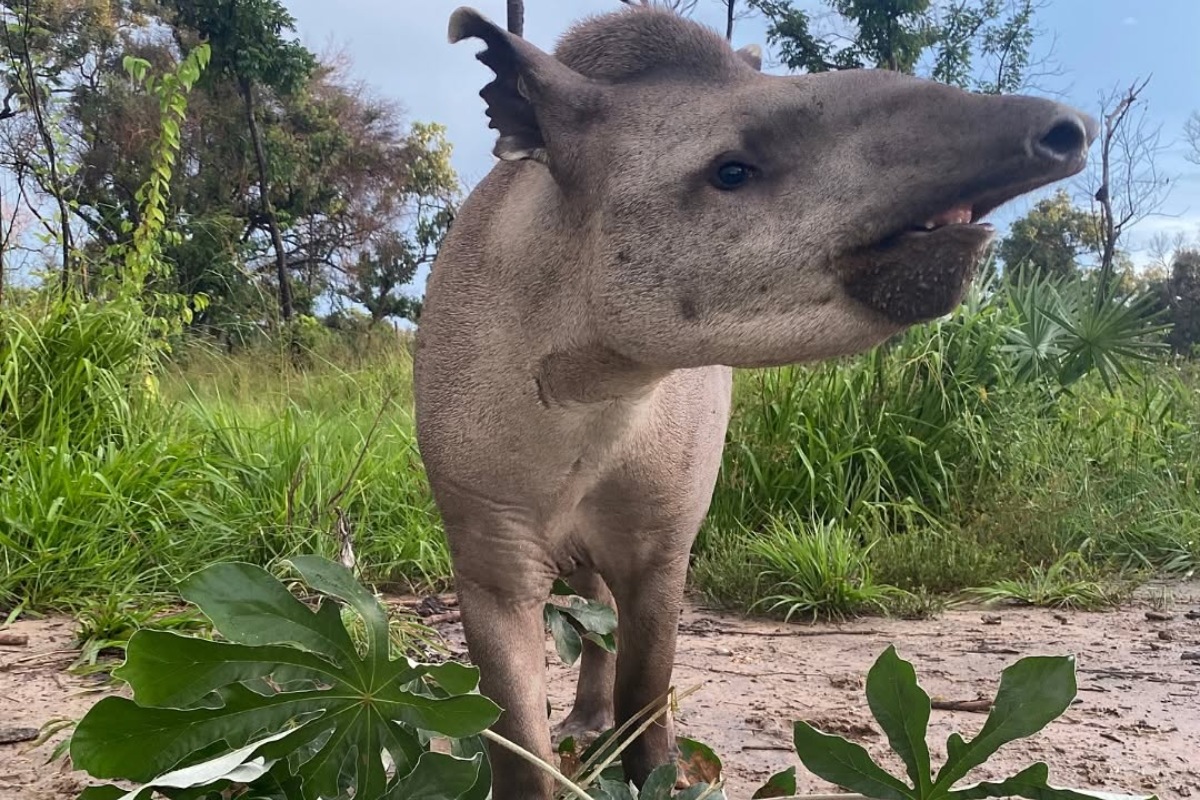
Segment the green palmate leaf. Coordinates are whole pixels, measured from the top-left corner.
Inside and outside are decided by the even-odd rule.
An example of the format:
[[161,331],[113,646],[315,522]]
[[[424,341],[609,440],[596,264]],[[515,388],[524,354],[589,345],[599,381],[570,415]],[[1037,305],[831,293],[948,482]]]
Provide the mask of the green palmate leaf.
[[806,768],[819,777],[844,788],[878,800],[914,800],[918,797],[909,787],[874,763],[865,749],[838,736],[820,732],[807,723],[800,721],[794,725],[794,741],[796,753]]
[[926,737],[931,707],[930,698],[918,683],[915,671],[911,663],[899,657],[893,646],[889,646],[869,671],[866,683],[866,696],[873,715],[884,731],[892,748],[905,762],[909,777],[919,796],[925,797],[932,783],[930,757]]
[[1049,771],[1048,765],[1042,762],[1037,762],[1016,775],[998,783],[990,782],[982,782],[949,792],[949,800],[980,800],[984,798],[1004,798],[1021,797],[1033,800],[1157,800],[1156,795],[1142,795],[1134,796],[1057,787],[1052,786],[1048,783]]
[[1006,743],[1035,734],[1066,710],[1076,695],[1075,664],[1073,657],[1026,657],[1003,671],[1000,685],[993,708],[979,734],[968,743],[957,734],[952,734],[947,741],[947,759],[936,779],[935,788],[944,793],[972,769],[981,764]]
[[451,753],[459,758],[466,759],[473,759],[478,756],[480,765],[476,780],[473,785],[460,794],[460,800],[485,800],[491,793],[492,774],[483,739],[479,735],[453,740],[451,744]]
[[753,794],[751,800],[767,800],[771,798],[777,798],[794,796],[797,792],[796,773],[795,767],[791,767],[774,775],[761,787]]
[[249,784],[265,775],[272,767],[274,762],[254,755],[264,744],[284,738],[289,732],[283,732],[260,740],[212,759],[161,775],[151,782],[128,792],[112,787],[91,787],[81,795],[80,800],[98,800],[105,797],[114,800],[150,800],[155,791],[175,790],[235,783]]
[[[91,708],[77,726],[72,738],[70,751],[73,763],[94,777],[148,782],[185,762],[189,755],[223,740],[233,748],[243,747],[264,729],[278,731],[302,713],[320,712],[319,693],[304,693],[282,705],[277,698],[264,698],[239,684],[222,689],[222,707],[189,710],[145,708],[123,697],[105,697]],[[304,705],[306,700],[317,700],[317,704]]]
[[609,652],[616,652],[616,637],[617,619],[614,610],[607,605],[575,595],[570,586],[560,579],[555,581],[551,591],[553,595],[567,598],[566,604],[548,603],[544,606],[544,622],[552,635],[560,658],[569,665],[573,665],[582,651],[582,639],[587,639]]
[[317,656],[294,648],[279,646],[250,647],[189,637],[172,632],[143,629],[134,633],[127,646],[125,663],[112,673],[134,687],[134,699],[139,705],[163,708],[187,708],[222,686],[272,675],[277,682],[286,673],[294,679],[328,680],[338,678],[338,666]]
[[[137,702],[111,696],[97,703],[77,726],[70,750],[76,764],[96,777],[151,783],[165,772],[198,765],[248,745],[265,734],[280,736],[255,751],[268,764],[285,757],[302,789],[287,798],[337,798],[351,788],[357,797],[383,797],[407,780],[410,787],[435,785],[456,798],[478,784],[481,758],[427,758],[426,736],[473,737],[496,721],[500,711],[493,702],[475,693],[478,671],[459,664],[424,665],[389,658],[386,613],[365,589],[356,588],[347,571],[331,562],[298,558],[296,568],[311,585],[351,604],[368,624],[367,652],[359,657],[332,601],[323,602],[317,611],[310,610],[261,569],[242,564],[220,564],[204,569],[186,581],[186,593],[232,642],[216,642],[145,630],[131,637],[125,663],[116,673],[130,684]],[[389,783],[382,753],[391,756],[397,777]],[[271,770],[274,783],[289,779]]]
[[387,793],[385,800],[460,800],[476,785],[484,758],[481,753],[467,759],[440,753],[426,752],[420,758],[415,768]]
[[573,596],[567,599],[567,604],[563,606],[556,606],[561,612],[574,618],[582,627],[586,631],[602,635],[608,635],[614,633],[617,629],[617,620],[616,615],[612,608],[604,604],[577,596]]
[[672,791],[677,780],[678,774],[677,764],[667,763],[656,768],[647,778],[638,796],[638,800],[670,800]]
[[629,783],[601,777],[589,788],[589,793],[594,800],[634,800],[634,795]]
[[370,648],[377,654],[387,655],[388,623],[386,613],[377,599],[357,582],[350,571],[340,564],[315,556],[297,556],[290,562],[309,586],[323,593],[348,603],[363,619],[367,626]]
[[323,604],[316,615],[262,568],[247,563],[232,562],[213,565],[190,576],[181,583],[180,594],[187,600],[197,605],[212,622],[216,630],[232,642],[249,645],[291,644],[342,662],[352,663],[358,660],[354,645],[335,607]]

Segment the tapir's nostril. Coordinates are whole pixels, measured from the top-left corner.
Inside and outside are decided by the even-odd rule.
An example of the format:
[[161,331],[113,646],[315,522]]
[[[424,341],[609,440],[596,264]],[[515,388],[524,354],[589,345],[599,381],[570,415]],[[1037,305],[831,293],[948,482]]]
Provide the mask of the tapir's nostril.
[[1082,121],[1074,118],[1068,118],[1057,121],[1035,144],[1033,150],[1043,157],[1056,160],[1067,160],[1080,155],[1086,150],[1089,142],[1089,136]]

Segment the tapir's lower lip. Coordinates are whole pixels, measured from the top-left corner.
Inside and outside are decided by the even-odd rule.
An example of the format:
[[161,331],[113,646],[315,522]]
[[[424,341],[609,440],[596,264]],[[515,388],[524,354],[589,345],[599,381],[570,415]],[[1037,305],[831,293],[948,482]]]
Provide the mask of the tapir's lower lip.
[[972,222],[968,223],[957,223],[942,225],[933,228],[915,227],[901,231],[876,243],[871,249],[882,250],[890,249],[900,244],[902,240],[917,240],[930,237],[940,237],[949,232],[976,233],[980,238],[994,236],[995,228],[991,223],[981,222]]

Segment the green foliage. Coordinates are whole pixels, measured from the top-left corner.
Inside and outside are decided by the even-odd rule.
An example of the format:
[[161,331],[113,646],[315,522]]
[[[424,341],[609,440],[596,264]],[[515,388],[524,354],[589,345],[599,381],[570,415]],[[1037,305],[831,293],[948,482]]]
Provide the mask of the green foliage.
[[1042,607],[1069,608],[1095,611],[1114,606],[1129,596],[1123,587],[1107,585],[1096,577],[1097,571],[1086,562],[1078,551],[1068,553],[1047,567],[1033,566],[1026,577],[996,581],[988,586],[971,590],[971,594],[989,603],[1008,602]]
[[[146,280],[132,278],[159,337],[172,336],[190,322],[232,348],[254,342],[272,321],[279,281],[277,272],[262,268],[274,249],[268,217],[278,223],[295,312],[316,315],[327,302],[369,300],[374,319],[419,316],[420,301],[403,293],[417,269],[429,263],[453,217],[458,185],[449,161],[449,149],[439,125],[406,124],[398,105],[371,95],[337,62],[321,63],[292,36],[292,17],[277,0],[244,2],[82,3],[38,0],[6,9],[4,19],[21,30],[0,43],[0,80],[9,99],[2,114],[32,120],[21,77],[27,48],[38,77],[58,179],[50,180],[46,145],[29,148],[24,133],[0,143],[0,160],[9,165],[32,209],[60,196],[73,232],[68,250],[78,272],[87,274],[85,293],[104,293],[131,271],[146,273]],[[267,165],[270,215],[262,212],[259,164],[247,130],[246,97],[251,98]],[[175,166],[203,164],[203,170]]]
[[977,798],[1023,797],[1032,800],[1082,800],[1103,796],[1094,793],[1050,786],[1048,765],[1039,762],[1002,781],[956,786],[972,769],[983,764],[1004,745],[1034,735],[1068,709],[1077,692],[1074,661],[1071,657],[1026,657],[1005,669],[990,713],[982,729],[970,741],[953,732],[946,742],[947,759],[935,774],[926,741],[931,702],[929,696],[918,684],[914,667],[889,647],[877,660],[867,676],[866,693],[871,712],[907,769],[909,784],[899,779],[874,762],[863,747],[835,735],[823,733],[804,721],[794,724],[795,751],[808,771],[843,788],[879,800],[973,800]]
[[213,65],[215,73],[233,76],[236,80],[262,84],[286,94],[298,91],[316,68],[316,58],[297,40],[289,40],[284,37],[294,29],[295,20],[279,0],[172,0],[169,4],[176,11],[175,23],[194,32],[213,46]]
[[1096,215],[1075,206],[1065,190],[1059,189],[1051,196],[1038,202],[1028,214],[1012,223],[1009,234],[999,243],[997,255],[1004,262],[1006,279],[1015,279],[1019,276],[1048,276],[1065,277],[1078,273],[1077,260],[1082,252],[1096,252],[1100,245],[1100,225]]
[[785,621],[797,615],[843,619],[867,610],[886,611],[888,600],[901,594],[892,587],[873,582],[869,559],[869,547],[865,548],[837,522],[824,523],[807,530],[800,526],[792,527],[782,520],[775,520],[767,531],[749,541],[748,550],[764,566],[759,576],[762,598],[755,605],[765,606],[770,611],[785,610]]
[[142,334],[136,315],[122,315],[115,306],[55,306],[52,314],[5,309],[0,324],[0,586],[0,607],[11,607],[26,599],[33,607],[73,607],[80,598],[105,595],[120,586],[133,593],[163,591],[186,574],[218,559],[231,558],[265,565],[300,552],[336,553],[333,529],[340,511],[353,532],[371,530],[371,536],[355,537],[356,554],[371,578],[422,590],[444,585],[450,574],[449,557],[419,457],[409,409],[410,362],[404,340],[387,331],[349,351],[331,342],[315,354],[313,371],[297,376],[287,364],[287,354],[256,351],[233,361],[195,344],[174,354],[188,361],[188,380],[169,370],[156,394],[142,369],[138,347]]
[[1065,281],[1048,277],[1019,280],[1007,295],[1018,320],[1009,331],[1003,350],[1014,359],[1016,379],[1021,380],[1049,379],[1053,389],[1067,388],[1091,372],[1097,374],[1111,393],[1118,380],[1132,378],[1131,366],[1139,362],[1148,362],[1167,345],[1158,337],[1168,326],[1156,324],[1154,306],[1157,300],[1148,292],[1136,296],[1110,295],[1082,280]]
[[[70,752],[74,764],[95,778],[131,781],[142,785],[130,798],[148,797],[152,790],[177,786],[198,797],[246,783],[245,792],[297,798],[374,797],[462,797],[478,782],[482,757],[460,758],[429,751],[430,735],[464,739],[477,736],[496,720],[501,709],[475,692],[478,671],[452,662],[435,665],[390,658],[387,612],[343,567],[320,558],[300,556],[291,562],[305,584],[323,597],[316,611],[303,604],[262,568],[240,563],[218,563],[191,576],[183,583],[182,594],[209,618],[222,640],[194,638],[143,629],[130,639],[125,662],[113,675],[129,684],[134,698],[106,697],[92,707],[73,732]],[[346,603],[367,625],[366,647],[358,648],[344,626],[337,603]]]
[[617,618],[614,610],[607,605],[578,596],[561,578],[554,584],[552,595],[564,598],[561,603],[547,602],[543,608],[545,624],[552,636],[560,659],[568,665],[573,665],[581,655],[584,639],[591,641],[609,652],[616,652],[616,638]]
[[1169,279],[1166,286],[1167,300],[1172,328],[1167,340],[1176,353],[1195,357],[1200,355],[1200,250],[1182,250],[1174,255]]
[[1031,50],[1034,40],[1033,20],[1035,7],[1033,0],[1006,3],[996,0],[944,3],[933,0],[826,0],[825,4],[836,16],[827,33],[815,32],[812,16],[790,0],[750,0],[750,4],[768,20],[767,40],[778,49],[780,58],[788,68],[812,73],[859,68],[880,68],[912,74],[922,71],[940,82],[989,93],[1014,92],[1022,87],[1031,63]]
[[[976,285],[965,304],[947,319],[913,329],[877,351],[835,363],[740,373],[735,384],[735,407],[718,485],[696,549],[692,580],[711,600],[736,607],[769,607],[786,596],[811,600],[842,571],[795,553],[805,539],[836,529],[871,569],[874,582],[906,591],[867,605],[912,614],[937,605],[913,598],[1030,577],[1072,551],[1084,552],[1089,563],[1106,572],[1165,570],[1184,575],[1197,564],[1195,476],[1200,468],[1200,449],[1193,420],[1200,411],[1190,375],[1156,367],[1151,359],[1162,348],[1144,297],[1115,297],[1096,306],[1094,285],[1085,278],[1045,279]],[[759,580],[767,550],[775,554],[771,581]],[[790,581],[811,590],[775,591],[770,584]]]

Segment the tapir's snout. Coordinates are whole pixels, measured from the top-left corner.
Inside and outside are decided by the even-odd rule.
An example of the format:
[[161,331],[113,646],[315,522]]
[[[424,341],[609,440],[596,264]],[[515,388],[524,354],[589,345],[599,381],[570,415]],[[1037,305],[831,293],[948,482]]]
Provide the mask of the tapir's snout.
[[1030,132],[1028,151],[1031,156],[1052,162],[1065,163],[1075,163],[1085,158],[1088,150],[1098,135],[1099,123],[1095,118],[1066,106],[1055,104],[1059,113],[1048,126],[1037,126]]

